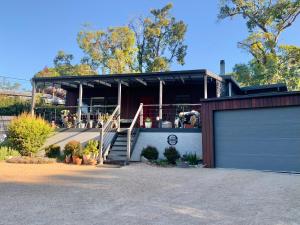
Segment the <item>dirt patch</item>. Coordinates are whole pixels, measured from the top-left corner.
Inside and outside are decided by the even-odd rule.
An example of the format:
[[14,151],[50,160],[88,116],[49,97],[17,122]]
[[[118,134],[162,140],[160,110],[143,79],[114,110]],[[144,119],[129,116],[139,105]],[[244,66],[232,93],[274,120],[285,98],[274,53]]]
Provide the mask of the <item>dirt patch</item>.
[[4,162],[0,162],[0,182],[10,182],[31,183],[50,182],[52,177],[54,177],[57,175],[62,175],[71,176],[76,174],[81,171],[100,170],[94,166],[80,166],[68,164],[61,163],[43,164],[13,164]]

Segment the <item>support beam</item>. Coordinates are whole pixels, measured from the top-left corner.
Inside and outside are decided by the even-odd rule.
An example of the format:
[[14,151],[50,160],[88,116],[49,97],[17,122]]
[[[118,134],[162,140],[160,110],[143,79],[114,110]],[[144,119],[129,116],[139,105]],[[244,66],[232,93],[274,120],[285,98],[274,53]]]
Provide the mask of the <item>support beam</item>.
[[89,83],[82,83],[82,85],[94,88],[94,85]]
[[184,85],[185,81],[183,77],[180,77],[180,79]]
[[105,86],[109,87],[113,86],[109,83],[104,81],[96,80],[95,81],[95,82],[101,84]]
[[163,85],[165,85],[165,81],[160,78],[157,79],[162,82]]
[[207,75],[204,75],[204,99],[207,99]]
[[143,80],[139,78],[135,78],[136,82],[137,81],[145,86],[147,86],[147,83]]
[[61,85],[62,85],[70,87],[77,88],[77,85],[76,84],[72,84],[64,82],[62,82]]
[[32,94],[31,109],[31,115],[33,116],[35,115],[35,111],[36,95],[36,85],[35,81],[32,80]]
[[161,123],[162,120],[162,112],[163,96],[163,82],[164,81],[160,80],[159,85],[159,117]]
[[118,126],[118,128],[120,128],[120,124],[121,112],[121,102],[122,92],[121,94],[122,90],[122,85],[120,81],[118,83],[118,100],[119,112],[120,116],[118,118],[118,122],[117,120]]
[[125,86],[129,87],[129,83],[126,82],[119,79],[114,80],[117,81],[119,83],[120,83]]
[[82,113],[81,115],[82,111],[81,113],[82,109],[82,98],[83,92],[82,83],[80,83],[79,86],[79,91],[78,104],[78,108],[77,112],[78,116],[78,123],[82,122],[81,121],[81,117]]
[[232,95],[232,84],[230,81],[228,84],[228,96],[231,97]]

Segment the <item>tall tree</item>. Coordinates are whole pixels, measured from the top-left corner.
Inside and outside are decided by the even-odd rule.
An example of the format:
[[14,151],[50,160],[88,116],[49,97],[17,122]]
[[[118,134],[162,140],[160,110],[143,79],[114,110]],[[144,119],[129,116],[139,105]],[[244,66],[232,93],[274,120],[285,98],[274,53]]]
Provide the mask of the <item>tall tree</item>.
[[[293,24],[300,13],[300,0],[222,0],[219,15],[219,19],[224,19],[230,17],[241,16],[246,20],[246,24],[248,29],[249,35],[246,39],[238,43],[238,46],[251,54],[254,58],[247,64],[239,64],[234,67],[234,74],[239,81],[245,84],[267,84],[277,82],[286,82],[289,86],[290,89],[300,89],[298,73],[297,70],[292,70],[287,67],[285,60],[293,53],[297,52],[298,46],[293,46],[285,47],[279,45],[280,36],[285,30]],[[300,67],[299,60],[294,60],[295,65]]]
[[132,21],[129,26],[134,31],[136,39],[136,45],[138,49],[137,56],[137,69],[139,72],[150,71],[163,71],[168,70],[171,64],[175,61],[180,65],[184,65],[184,59],[186,55],[187,45],[184,44],[184,38],[187,30],[187,26],[182,20],[178,21],[169,13],[173,6],[172,4],[168,4],[160,9],[154,9],[150,11],[150,16],[144,18],[140,17]]
[[126,26],[124,27],[120,27],[110,28],[106,31],[98,30],[94,31],[84,30],[79,32],[78,35],[77,40],[81,49],[85,52],[87,56],[84,60],[86,62],[91,62],[95,65],[99,65],[105,68],[110,73],[120,73],[133,72],[134,70],[135,58],[136,52],[134,32],[128,27]]

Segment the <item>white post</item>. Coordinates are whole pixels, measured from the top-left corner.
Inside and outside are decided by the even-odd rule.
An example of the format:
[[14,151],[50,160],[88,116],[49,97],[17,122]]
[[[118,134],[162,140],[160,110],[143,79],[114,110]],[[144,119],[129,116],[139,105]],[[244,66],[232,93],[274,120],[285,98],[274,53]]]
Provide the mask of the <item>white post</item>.
[[103,163],[103,128],[101,128],[100,131],[100,139],[99,154],[99,164],[102,165]]
[[34,116],[35,114],[35,110],[36,94],[36,85],[35,81],[32,80],[32,94],[31,109],[31,115]]
[[122,90],[122,86],[120,80],[118,83],[118,101],[119,111],[118,122],[117,120],[118,126],[118,132],[120,128],[121,110],[121,104],[122,92],[121,94]]
[[204,99],[207,99],[207,75],[204,75]]
[[162,112],[163,96],[163,82],[164,81],[160,80],[159,85],[159,117],[161,123],[162,120]]
[[143,127],[143,103],[140,103],[141,108],[140,115],[140,127]]
[[232,95],[232,84],[230,81],[228,84],[228,94],[230,98]]
[[82,83],[80,83],[79,86],[79,91],[78,106],[78,111],[77,109],[78,113],[77,111],[78,117],[78,122],[80,125],[81,120],[81,116],[82,112],[81,113],[82,107],[82,98],[83,90]]
[[131,145],[131,132],[130,127],[127,131],[127,159],[128,163],[130,159]]

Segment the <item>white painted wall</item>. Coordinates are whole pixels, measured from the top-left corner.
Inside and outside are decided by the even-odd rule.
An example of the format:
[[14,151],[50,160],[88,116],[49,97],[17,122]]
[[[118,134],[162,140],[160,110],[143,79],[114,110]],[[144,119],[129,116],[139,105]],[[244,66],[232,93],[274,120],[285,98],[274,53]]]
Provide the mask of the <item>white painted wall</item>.
[[140,156],[142,149],[150,145],[156,147],[159,152],[159,158],[164,160],[164,155],[163,155],[165,148],[169,146],[167,139],[169,135],[173,134],[178,137],[178,142],[175,146],[178,151],[179,151],[181,155],[188,153],[196,153],[202,159],[202,133],[197,132],[193,133],[181,132],[183,133],[177,132],[172,133],[168,132],[140,132],[138,139],[132,153],[131,161],[140,161]]

